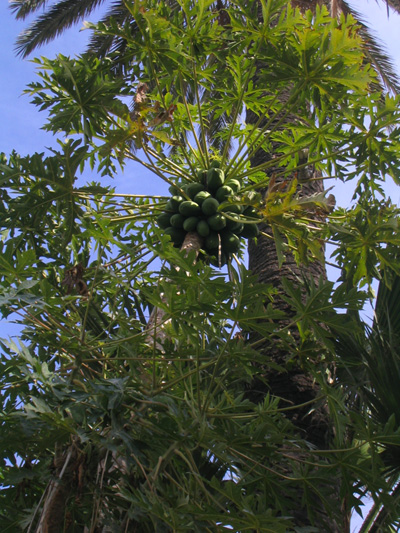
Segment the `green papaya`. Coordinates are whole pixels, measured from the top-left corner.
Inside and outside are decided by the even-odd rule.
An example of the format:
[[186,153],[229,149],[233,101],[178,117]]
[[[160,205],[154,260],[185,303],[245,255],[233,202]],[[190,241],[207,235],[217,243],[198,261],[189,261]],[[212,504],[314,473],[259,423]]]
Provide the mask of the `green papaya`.
[[243,210],[243,208],[241,205],[237,204],[230,204],[225,207],[222,208],[222,211],[228,213],[229,215],[234,214],[241,214]]
[[178,213],[176,213],[170,217],[170,225],[175,228],[183,228],[183,223],[184,225],[185,218],[182,214]]
[[169,227],[170,225],[170,223],[171,213],[162,212],[157,218],[156,221],[158,225],[161,229],[165,229]]
[[223,251],[228,254],[231,253],[235,253],[239,251],[240,247],[240,238],[232,232],[230,231],[226,231],[222,233],[221,234],[221,243]]
[[212,197],[211,196],[211,194],[207,191],[201,190],[203,191],[198,192],[194,198],[192,200],[201,206],[205,199]]
[[179,194],[179,189],[174,185],[170,185],[168,189],[171,195],[175,195]]
[[211,231],[209,235],[206,238],[205,243],[205,247],[207,251],[217,249],[218,250],[220,242],[220,238],[218,233],[214,231]]
[[240,216],[236,213],[229,212],[224,212],[224,214],[226,213],[226,225],[227,229],[228,229],[234,233],[238,233],[243,227]]
[[200,206],[196,203],[192,201],[183,201],[179,206],[179,213],[187,217],[200,215],[201,214],[201,210]]
[[253,223],[251,224],[244,224],[243,230],[241,231],[240,236],[249,239],[257,237],[260,233],[258,225]]
[[186,186],[186,192],[191,199],[193,200],[196,195],[201,191],[204,191],[204,185],[203,185],[200,183],[191,183]]
[[234,193],[233,189],[230,186],[224,185],[220,187],[219,187],[215,193],[215,197],[218,201],[222,203],[222,202],[226,201],[227,198],[231,197]]
[[182,201],[184,201],[184,199],[182,196],[178,195],[173,195],[169,200],[171,207],[172,205],[173,210],[177,212],[179,210],[179,206]]
[[171,214],[174,213],[178,212],[178,208],[174,207],[176,206],[176,203],[172,201],[172,198],[170,198],[167,202],[165,206],[165,211],[171,213]]
[[219,231],[223,229],[227,224],[227,220],[221,213],[217,213],[207,218],[207,222],[211,229],[215,231]]
[[209,260],[212,265],[219,268],[223,266],[227,263],[227,256],[222,250],[221,254],[218,248],[209,251],[209,256],[210,256]]
[[198,223],[200,220],[198,217],[194,216],[186,218],[183,224],[183,229],[188,232],[193,231],[195,231]]
[[239,221],[241,220],[237,220],[235,221],[231,219],[227,219],[226,227],[233,233],[237,234],[237,235],[241,234],[242,231],[244,227],[244,224]]
[[204,185],[206,185],[207,177],[207,170],[201,169],[199,170],[197,170],[196,175],[197,181],[203,184]]
[[210,228],[206,221],[204,220],[200,220],[197,225],[196,228],[197,233],[201,236],[203,237],[207,237],[208,236],[210,232]]
[[181,246],[184,240],[186,233],[183,229],[179,228],[170,227],[165,230],[165,234],[170,236],[172,241],[173,242],[175,246]]
[[216,191],[217,189],[223,185],[225,177],[224,174],[223,170],[222,170],[218,168],[210,168],[207,172],[207,188],[212,191]]
[[236,193],[240,190],[241,186],[241,184],[239,180],[234,179],[230,179],[226,181],[225,184],[226,185],[232,188],[235,193]]
[[205,216],[210,216],[214,214],[218,211],[219,203],[215,198],[211,197],[210,197],[206,199],[202,202],[201,209]]
[[259,213],[257,209],[252,206],[247,206],[243,212],[243,216],[247,219],[250,220],[254,219],[255,220],[260,220],[262,217]]

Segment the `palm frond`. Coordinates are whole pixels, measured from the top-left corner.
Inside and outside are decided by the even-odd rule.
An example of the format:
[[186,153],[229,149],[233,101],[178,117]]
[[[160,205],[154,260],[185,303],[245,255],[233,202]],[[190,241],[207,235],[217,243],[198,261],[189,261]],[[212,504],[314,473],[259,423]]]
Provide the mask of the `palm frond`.
[[381,503],[383,501],[376,501],[364,521],[358,533],[379,533],[383,531],[394,531],[393,527],[399,528],[398,510],[395,517],[392,512],[395,508],[399,509],[400,501],[400,483],[395,483],[392,491],[389,497],[391,501],[391,509]]
[[[94,33],[89,41],[88,52],[94,54],[99,57],[103,57],[112,52],[120,53],[122,58],[126,50],[126,42],[121,39],[117,39],[111,35],[98,34]],[[119,25],[123,25],[130,20],[132,25],[132,33],[138,31],[135,21],[131,20],[131,16],[121,0],[116,0],[111,6],[102,18],[100,22],[108,25],[111,19]]]
[[[400,332],[400,277],[396,277],[389,288],[383,281],[379,285],[374,321],[369,339],[371,348],[368,357],[368,365],[372,389],[370,393],[370,406],[375,415],[384,420],[388,420],[392,417],[397,425],[400,423],[400,390],[399,386],[400,380],[400,352],[399,348]],[[400,463],[398,445],[389,446],[385,450],[383,456],[389,472],[398,476],[400,472]]]
[[361,329],[357,334],[356,327],[352,335],[338,335],[336,349],[338,356],[345,366],[340,370],[342,382],[347,384],[361,400],[376,420],[384,423],[394,415],[398,424],[400,420],[400,352],[399,348],[400,328],[400,278],[396,277],[390,289],[382,281],[379,288],[375,311],[375,318],[372,327],[364,325],[364,336]]
[[379,288],[375,311],[375,317],[372,327],[364,326],[364,334],[354,328],[355,334],[349,335],[336,334],[336,351],[338,358],[338,375],[340,382],[347,388],[349,402],[365,411],[377,426],[382,428],[383,433],[389,432],[391,439],[385,438],[381,445],[381,458],[384,464],[385,475],[390,476],[397,480],[400,474],[400,463],[397,430],[400,420],[400,352],[399,348],[400,328],[399,306],[400,298],[400,277],[396,277],[389,289],[382,280]]
[[24,20],[28,16],[33,13],[46,4],[47,0],[10,0],[9,7],[15,15],[16,19]]
[[65,30],[81,20],[102,4],[106,0],[62,0],[47,10],[44,14],[39,17],[24,31],[19,36],[17,40],[16,47],[17,53],[23,57],[28,56],[33,50],[46,43],[52,40],[59,35]]
[[376,320],[375,318],[374,330],[379,326],[379,330],[386,330],[390,336],[400,338],[400,277],[395,277],[390,288],[385,283],[380,283],[378,291],[375,312]]
[[390,8],[397,13],[400,14],[400,1],[398,0],[384,0],[385,5],[386,4],[388,12],[388,16],[389,14],[389,8]]

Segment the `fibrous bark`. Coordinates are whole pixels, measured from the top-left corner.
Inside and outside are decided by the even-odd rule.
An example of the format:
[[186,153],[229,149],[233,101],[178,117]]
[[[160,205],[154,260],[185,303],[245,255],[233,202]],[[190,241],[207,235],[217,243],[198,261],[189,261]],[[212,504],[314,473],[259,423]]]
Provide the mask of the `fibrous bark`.
[[[260,368],[263,379],[255,380],[247,392],[248,397],[255,402],[263,401],[264,396],[268,393],[281,399],[281,407],[291,407],[285,414],[299,430],[300,436],[306,439],[318,449],[328,449],[332,434],[331,425],[326,405],[316,405],[317,398],[322,394],[312,376],[305,372],[301,364],[293,360],[293,354],[273,338],[262,338],[255,333],[250,340],[257,343],[257,349],[265,358],[266,364]],[[260,228],[268,237],[261,234],[256,242],[250,240],[249,251],[249,269],[257,275],[260,282],[272,285],[278,291],[273,305],[285,313],[285,319],[277,323],[277,328],[288,326],[291,321],[292,310],[281,296],[283,292],[282,279],[285,278],[295,284],[304,279],[312,279],[316,285],[321,277],[326,278],[325,266],[321,261],[315,261],[305,266],[297,264],[292,254],[287,253],[285,262],[280,266],[271,229],[266,221]],[[274,156],[278,151],[279,146],[272,144],[272,154],[259,149],[252,159],[252,167],[269,162],[271,166],[267,173],[277,181],[290,178],[287,173],[283,179],[285,169],[273,165]],[[312,166],[303,170],[305,179],[299,180],[298,195],[309,196],[323,191],[323,182]],[[325,532],[341,533],[345,531],[342,526],[328,516],[321,504],[319,512]],[[313,525],[301,503],[302,496],[299,492],[299,507],[293,510],[293,515],[298,527]],[[287,116],[280,125],[281,116],[277,116],[268,127],[272,129],[276,127],[283,128],[297,119],[293,116]],[[249,110],[246,115],[246,123],[255,124],[259,117]],[[299,341],[298,329],[294,326],[289,329],[294,342]],[[291,87],[281,93],[281,102],[286,103]],[[261,72],[265,65],[259,64],[256,72]],[[338,514],[340,511],[340,498],[338,494],[337,499]],[[266,119],[258,127],[262,128],[267,124]],[[275,364],[283,368],[283,371],[276,369]],[[257,74],[253,84],[257,85]],[[267,363],[272,360],[273,366]],[[268,194],[264,189],[263,194]]]

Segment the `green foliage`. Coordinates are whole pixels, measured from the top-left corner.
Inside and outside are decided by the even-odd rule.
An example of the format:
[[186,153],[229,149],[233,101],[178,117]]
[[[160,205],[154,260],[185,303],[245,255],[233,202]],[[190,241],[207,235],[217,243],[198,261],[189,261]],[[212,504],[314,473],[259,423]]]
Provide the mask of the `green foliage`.
[[[1,156],[0,310],[23,327],[19,341],[3,340],[1,360],[2,407],[0,428],[2,489],[0,517],[6,531],[35,530],[45,521],[61,532],[103,527],[163,531],[328,531],[330,520],[342,518],[342,506],[356,509],[367,490],[386,513],[380,523],[389,527],[398,521],[398,390],[398,354],[388,324],[397,324],[388,312],[381,331],[379,324],[387,304],[398,291],[398,209],[380,201],[381,181],[389,175],[398,183],[399,121],[397,98],[369,93],[377,80],[363,53],[358,29],[351,17],[332,20],[325,8],[303,14],[280,1],[261,2],[262,18],[252,2],[231,1],[223,19],[212,3],[183,0],[172,10],[167,2],[125,2],[134,26],[111,19],[92,28],[97,34],[125,40],[123,56],[40,59],[40,80],[29,87],[35,104],[48,113],[47,131],[67,136],[51,154]],[[281,265],[290,252],[304,272],[313,261],[322,259],[324,242],[337,242],[336,256],[344,275],[337,286],[328,281],[284,280],[280,291],[258,283],[241,263],[239,236],[257,237],[256,222],[270,225]],[[298,368],[319,384],[320,396],[309,404],[307,415],[327,403],[335,436],[331,449],[315,449],[285,415],[295,407],[268,395],[258,404],[249,400],[246,387],[276,368],[286,373]],[[97,182],[79,185],[86,172],[115,175],[117,163],[127,167],[134,160],[160,177],[160,196],[121,195]],[[220,241],[227,261],[226,273],[195,260],[197,250],[186,253],[173,246],[167,233],[178,232],[183,242],[187,221],[214,244],[218,221],[199,220],[203,214],[226,222]],[[334,210],[334,202],[324,194],[302,195],[298,188],[310,179],[303,170],[310,165],[328,177],[357,181],[354,208]],[[367,295],[359,289],[381,280],[376,323],[367,334],[359,316]],[[211,180],[212,202],[197,185],[204,177]],[[276,346],[285,347],[286,359],[278,365],[272,354]],[[242,124],[240,118],[245,108],[255,115],[254,125]],[[250,159],[263,152],[271,156],[251,167]],[[116,58],[124,65],[123,74],[112,71]],[[170,185],[171,198],[165,198],[163,181]],[[269,349],[259,350],[260,339]],[[211,135],[216,120],[220,129]]]
[[357,204],[349,210],[339,210],[332,219],[331,229],[332,233],[331,239],[338,245],[334,254],[343,270],[343,277],[349,280],[350,284],[370,284],[373,279],[383,280],[390,287],[393,275],[400,275],[398,262],[399,238],[399,209],[393,205],[389,198],[385,203],[372,198],[368,202],[364,201]]
[[400,368],[400,356],[398,347],[399,329],[397,309],[399,298],[399,277],[395,274],[389,289],[382,280],[379,287],[372,327],[363,325],[357,314],[352,322],[353,331],[351,335],[345,330],[339,331],[334,325],[333,330],[337,335],[335,350],[338,355],[338,374],[342,387],[346,389],[349,403],[353,405],[355,409],[368,417],[368,426],[364,428],[359,427],[354,436],[356,442],[367,442],[369,447],[379,440],[380,456],[374,455],[374,461],[383,461],[380,466],[387,476],[387,485],[381,493],[374,495],[374,505],[360,531],[389,530],[399,527],[399,500],[398,481],[400,465],[398,458],[398,447],[400,438],[398,420],[400,416],[398,383]]

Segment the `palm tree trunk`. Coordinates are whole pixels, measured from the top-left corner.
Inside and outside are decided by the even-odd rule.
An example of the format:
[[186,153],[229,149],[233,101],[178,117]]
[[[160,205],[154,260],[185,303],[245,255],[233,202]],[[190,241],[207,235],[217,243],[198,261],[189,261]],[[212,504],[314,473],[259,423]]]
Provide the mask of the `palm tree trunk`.
[[[306,373],[300,364],[293,363],[292,353],[288,353],[287,349],[271,338],[262,338],[257,334],[251,336],[250,342],[257,341],[257,350],[266,357],[266,365],[262,369],[262,379],[255,380],[247,393],[251,401],[261,402],[267,393],[280,398],[282,407],[291,407],[286,415],[299,430],[300,435],[319,449],[327,449],[332,436],[332,430],[326,405],[316,407],[313,403],[320,395],[320,391],[312,376]],[[326,276],[325,267],[322,262],[316,261],[306,266],[296,264],[294,256],[287,252],[285,262],[280,266],[271,228],[264,222],[259,229],[269,237],[261,234],[256,242],[250,240],[249,249],[249,269],[258,276],[260,282],[270,284],[277,289],[277,296],[274,303],[275,307],[285,313],[286,319],[277,323],[277,327],[288,326],[292,312],[289,305],[279,296],[283,293],[282,279],[285,278],[292,282],[303,279],[311,279],[317,284],[319,279]],[[308,196],[323,191],[323,180],[308,179],[321,177],[310,167],[303,170],[303,179],[299,179],[299,195]],[[321,504],[319,513],[324,532],[345,533],[345,517],[338,522],[328,516]],[[298,508],[292,510],[297,527],[305,527],[312,525],[306,511],[301,504],[302,495],[300,493]],[[252,159],[252,166],[256,166],[273,160],[274,155],[260,149]],[[259,118],[247,110],[246,119],[247,124],[255,124]],[[271,168],[268,175],[282,176],[282,168]],[[290,333],[295,342],[299,340],[297,328],[291,326]],[[337,515],[340,516],[341,503],[339,495],[339,480],[337,480],[338,489],[337,502]],[[274,365],[268,365],[268,359],[285,370],[278,371]],[[295,121],[295,117],[288,116],[286,124]],[[284,92],[281,96],[283,103],[289,97]],[[259,64],[258,71],[265,67]],[[275,118],[279,122],[279,116]],[[265,195],[268,191],[262,191]]]
[[[306,266],[297,264],[292,254],[286,252],[286,261],[280,266],[271,228],[265,222],[259,227],[262,231],[256,242],[250,240],[249,249],[249,267],[252,272],[257,275],[260,282],[272,285],[279,292],[274,305],[289,318],[281,323],[282,327],[290,322],[291,308],[279,295],[283,293],[282,279],[285,278],[294,284],[303,279],[312,279],[314,283],[318,284],[319,278],[326,278],[325,265],[319,261],[312,262]],[[314,383],[312,377],[305,375],[300,366],[284,373],[274,370],[266,369],[266,376],[268,380],[268,388],[257,382],[252,388],[252,398],[261,400],[267,392],[283,399],[289,405],[299,405],[312,401],[319,393],[318,387]],[[307,416],[309,406],[302,409],[290,411],[288,415],[304,433],[305,438],[320,448],[327,448],[330,433],[326,413],[314,411],[312,416]],[[323,191],[323,182],[311,166],[302,171],[303,176],[299,180],[299,195],[307,197]],[[257,339],[253,337],[251,341],[258,340],[258,349],[280,366],[286,367],[288,358],[292,355],[283,350],[276,342],[271,343],[270,339]],[[252,165],[257,166],[273,160],[273,156],[260,149],[252,159]],[[287,179],[279,176],[284,169],[280,168],[272,168],[269,175],[277,175],[276,181]],[[251,112],[247,112],[246,118],[247,124],[254,124],[258,118]],[[290,332],[293,338],[297,341],[298,335],[296,328],[292,327]],[[287,117],[287,123],[294,121],[295,117]],[[262,192],[267,195],[267,190]]]
[[[293,363],[293,354],[273,339],[269,338],[262,338],[257,334],[250,336],[250,342],[257,342],[257,350],[265,356],[266,364],[262,371],[262,379],[255,379],[246,394],[254,402],[261,402],[267,393],[281,399],[281,407],[291,407],[286,415],[299,430],[301,436],[311,443],[318,449],[328,449],[333,433],[326,404],[316,406],[317,398],[321,396],[321,391],[311,375],[307,374],[300,364]],[[271,229],[265,222],[260,229],[270,236],[260,235],[256,242],[250,240],[249,249],[249,269],[258,276],[260,282],[272,285],[278,292],[274,304],[277,309],[284,312],[287,318],[277,323],[277,327],[287,326],[291,320],[291,308],[280,296],[283,290],[282,277],[295,283],[300,279],[312,279],[316,284],[321,277],[326,278],[325,266],[322,262],[316,261],[307,266],[297,265],[293,255],[287,254],[285,261],[280,267]],[[328,517],[322,506],[319,511],[324,533],[344,533],[348,531],[345,524],[348,517],[344,516],[340,524]],[[299,194],[308,196],[324,190],[322,180],[313,180],[302,184]],[[312,526],[305,509],[300,506],[301,494],[299,494],[299,507],[292,512],[298,527]],[[254,166],[265,162],[269,156],[264,152],[259,152],[252,162]],[[331,481],[337,484],[337,512],[340,517],[341,502],[339,495],[340,479]],[[297,328],[291,326],[290,333],[295,342],[299,340]],[[280,371],[268,364],[268,359],[286,370]],[[250,124],[254,118],[247,112],[247,120]]]

